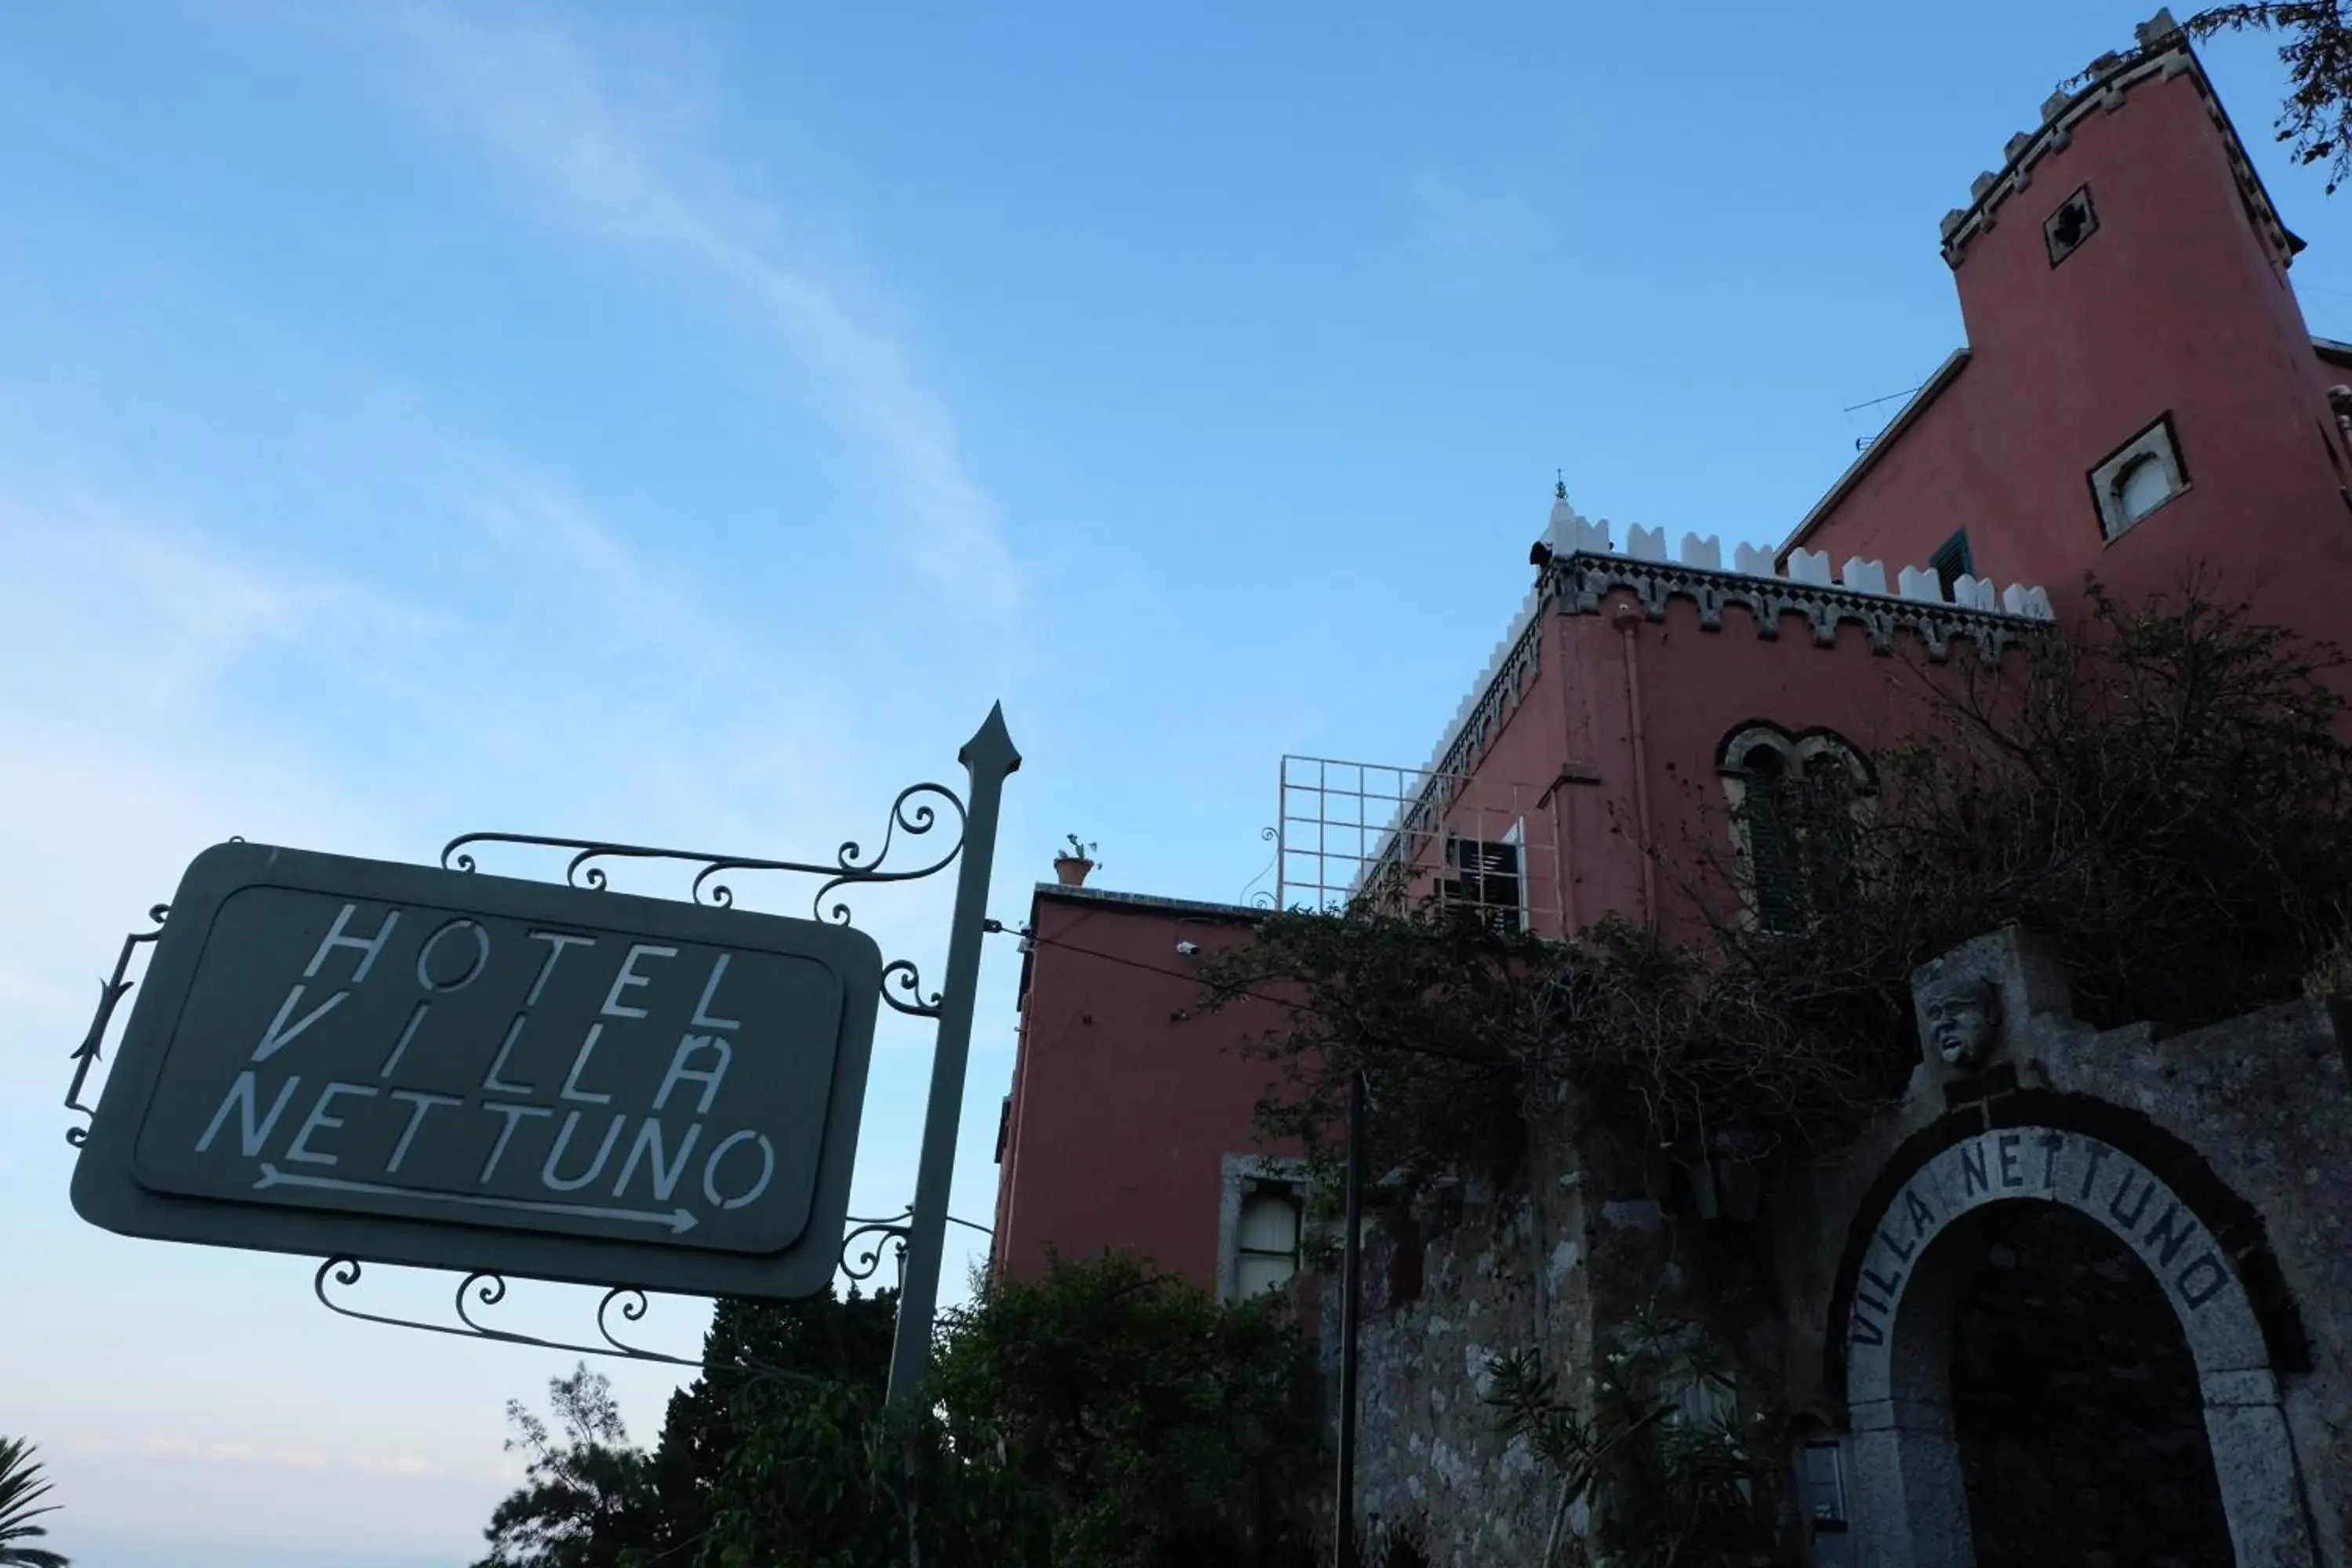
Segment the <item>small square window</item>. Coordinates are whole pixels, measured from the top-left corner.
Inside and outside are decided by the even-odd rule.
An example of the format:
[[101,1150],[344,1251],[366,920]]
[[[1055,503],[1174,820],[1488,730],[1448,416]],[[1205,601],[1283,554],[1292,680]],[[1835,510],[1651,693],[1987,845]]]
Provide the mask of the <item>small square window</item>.
[[2051,263],[2055,268],[2097,231],[2097,218],[2087,185],[2083,185],[2068,197],[2045,221],[2044,235]]
[[2091,471],[2088,477],[2105,537],[2113,541],[2189,488],[2189,480],[2174,435],[2168,413],[2140,432]]
[[1449,841],[1448,855],[1452,868],[1460,874],[1450,883],[1451,900],[1468,908],[1476,919],[1503,934],[1519,933],[1525,927],[1520,848],[1517,842],[1455,838]]

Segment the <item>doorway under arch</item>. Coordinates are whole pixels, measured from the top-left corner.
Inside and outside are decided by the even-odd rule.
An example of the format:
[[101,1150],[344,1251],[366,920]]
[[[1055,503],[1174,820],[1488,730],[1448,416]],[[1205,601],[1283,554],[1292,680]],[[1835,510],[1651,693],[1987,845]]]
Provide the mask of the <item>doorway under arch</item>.
[[1956,1248],[1950,1378],[1953,1423],[1976,1562],[2012,1568],[2078,1568],[2095,1563],[2156,1568],[2231,1568],[2235,1562],[2210,1443],[2195,1358],[2158,1279],[2110,1229],[2059,1204],[2016,1203],[1984,1209],[1941,1245]]
[[[2071,1127],[2031,1124],[1936,1135],[1897,1153],[1884,1181],[1857,1221],[1842,1277],[1844,1389],[1851,1426],[1853,1561],[1878,1568],[1964,1568],[2020,1560],[1977,1548],[1966,1456],[1956,1417],[1956,1394],[1980,1400],[1966,1372],[1956,1388],[1955,1362],[1965,1353],[1974,1367],[1987,1352],[1962,1341],[1962,1320],[1973,1310],[1981,1321],[1968,1333],[1996,1335],[2004,1312],[2000,1283],[1977,1278],[1999,1244],[2021,1262],[2013,1240],[2000,1240],[2005,1216],[2054,1211],[2103,1230],[2108,1240],[2092,1252],[2064,1220],[2033,1220],[2023,1233],[2060,1256],[2112,1263],[2120,1247],[2146,1278],[2124,1270],[2123,1286],[2151,1282],[2187,1352],[2208,1447],[2200,1468],[2182,1456],[2177,1424],[2150,1440],[2187,1474],[2216,1483],[2230,1555],[2201,1560],[2271,1568],[2309,1568],[2317,1562],[2270,1347],[2234,1250],[2212,1222],[2128,1149]],[[2175,1384],[2158,1408],[2179,1411],[2180,1363],[2141,1296],[2141,1328],[2117,1338],[2117,1347],[2167,1351],[2144,1365],[2150,1378]],[[1978,1411],[1995,1432],[2011,1415]],[[1980,1458],[1978,1491],[1990,1483]]]

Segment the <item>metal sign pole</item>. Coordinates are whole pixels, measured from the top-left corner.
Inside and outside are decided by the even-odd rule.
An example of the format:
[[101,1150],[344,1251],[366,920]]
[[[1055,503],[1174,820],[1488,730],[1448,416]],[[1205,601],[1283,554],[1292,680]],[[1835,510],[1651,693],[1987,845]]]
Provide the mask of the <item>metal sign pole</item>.
[[1003,780],[1021,764],[998,705],[958,754],[969,775],[969,815],[962,847],[915,1196],[906,1242],[906,1265],[898,1307],[887,1399],[891,1409],[904,1413],[919,1395],[929,1356],[955,1152],[962,1108],[981,948]]
[[1362,1182],[1368,1088],[1364,1071],[1360,1068],[1349,1074],[1346,1146],[1341,1342],[1334,1518],[1334,1563],[1337,1568],[1357,1568],[1354,1519],[1359,1356],[1361,1309]]

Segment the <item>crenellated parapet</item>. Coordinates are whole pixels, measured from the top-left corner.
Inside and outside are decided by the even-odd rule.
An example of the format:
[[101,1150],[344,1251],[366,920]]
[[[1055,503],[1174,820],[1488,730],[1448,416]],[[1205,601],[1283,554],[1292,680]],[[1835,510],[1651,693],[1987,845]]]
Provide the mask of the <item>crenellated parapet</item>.
[[[1851,619],[1874,629],[1873,644],[1883,651],[1892,645],[1876,631],[1916,619],[1906,608],[1892,622],[1880,601],[1996,616],[2006,622],[2050,619],[2052,610],[2045,588],[2013,584],[2000,589],[1992,580],[1960,574],[1948,592],[1937,574],[1925,566],[1896,567],[1892,588],[1885,562],[1853,557],[1833,571],[1828,553],[1800,549],[1790,552],[1783,573],[1767,547],[1735,545],[1731,570],[1724,570],[1720,537],[1685,533],[1675,558],[1669,559],[1665,530],[1634,525],[1622,552],[1613,547],[1610,523],[1585,520],[1561,500],[1555,504],[1545,543],[1555,564],[1571,556],[1663,570],[1631,575],[1620,585],[1633,588],[1649,604],[1654,593],[1679,593],[1700,603],[1704,626],[1718,627],[1720,604],[1778,599],[1815,617],[1819,641],[1832,645],[1837,621]],[[1939,660],[1948,639],[1945,627],[1968,624],[1919,618],[1916,628]],[[1777,616],[1758,612],[1759,636],[1777,637]],[[1832,591],[1832,597],[1821,601],[1789,592],[1801,587]],[[1671,582],[1685,584],[1672,590],[1648,586]]]
[[2032,637],[2052,616],[2045,590],[2011,584],[2000,604],[1991,582],[1962,575],[1948,601],[1934,573],[1902,567],[1896,593],[1886,590],[1884,563],[1855,559],[1845,563],[1843,581],[1832,580],[1826,557],[1800,550],[1793,553],[1787,576],[1741,573],[1622,555],[1580,552],[1554,557],[1547,571],[1546,595],[1574,613],[1595,614],[1605,595],[1619,588],[1634,594],[1651,621],[1664,620],[1669,600],[1681,596],[1696,605],[1702,630],[1721,630],[1724,607],[1735,605],[1748,611],[1758,637],[1778,638],[1783,616],[1802,616],[1820,647],[1834,647],[1842,624],[1862,626],[1875,652],[1892,653],[1898,631],[1915,635],[1930,660],[1941,662],[1956,638],[1970,641],[1987,657]]
[[2186,77],[2195,88],[2208,114],[2219,129],[2249,217],[2282,257],[2291,257],[2302,244],[2287,231],[2182,29],[2168,9],[2161,9],[2136,29],[2136,47],[2128,53],[2109,53],[2090,63],[2076,90],[2060,89],[2042,104],[2041,124],[2011,137],[2004,147],[2001,169],[1979,174],[1971,185],[1969,205],[1948,212],[1941,222],[1942,253],[1948,266],[1958,269],[1973,237],[1994,227],[2009,197],[2030,188],[2040,162],[2069,146],[2075,128],[2090,117],[2123,110],[2134,89],[2144,84]]
[[1545,605],[1570,614],[1596,614],[1612,591],[1630,592],[1651,622],[1663,620],[1675,597],[1694,604],[1701,629],[1720,632],[1727,605],[1745,609],[1759,639],[1778,639],[1784,616],[1803,616],[1818,647],[1835,647],[1842,625],[1857,625],[1877,654],[1892,654],[1901,633],[1910,635],[1931,662],[1947,659],[1955,642],[1967,642],[1988,660],[2043,633],[2053,616],[2045,588],[1960,575],[1948,595],[1940,577],[1925,566],[1899,565],[1891,578],[1885,562],[1853,557],[1834,569],[1826,552],[1793,550],[1781,572],[1769,548],[1735,545],[1730,570],[1724,569],[1721,537],[1685,533],[1670,560],[1665,530],[1633,526],[1622,551],[1612,545],[1611,523],[1580,517],[1562,496],[1555,501],[1540,554],[1549,553],[1541,574],[1449,721],[1427,765],[1437,774],[1466,773],[1539,670],[1542,650],[1538,626]]

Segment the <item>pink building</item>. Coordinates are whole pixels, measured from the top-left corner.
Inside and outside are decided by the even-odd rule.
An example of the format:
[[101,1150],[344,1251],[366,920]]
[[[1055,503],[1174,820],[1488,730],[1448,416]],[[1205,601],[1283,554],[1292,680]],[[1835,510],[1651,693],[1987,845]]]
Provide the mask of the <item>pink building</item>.
[[[1612,910],[1671,929],[1696,917],[1692,892],[1659,878],[1653,857],[1742,856],[1724,824],[1744,789],[1786,770],[1841,766],[1866,778],[1872,753],[1922,721],[1895,651],[1975,658],[2078,610],[2087,573],[2132,600],[2201,569],[2208,587],[2313,637],[2344,640],[2352,576],[2352,347],[2311,338],[2287,278],[2296,250],[2194,55],[2161,15],[2132,53],[2098,61],[2088,87],[2055,97],[1941,227],[1969,336],[1775,551],[1636,528],[1622,541],[1556,500],[1528,595],[1424,769],[1370,769],[1292,758],[1284,763],[1284,901],[1341,898],[1381,855],[1418,861],[1506,918],[1539,931],[1570,931]],[[1046,886],[1033,900],[1017,1062],[1001,1138],[997,1264],[1026,1272],[1047,1255],[1129,1247],[1229,1295],[1282,1276],[1296,1247],[1295,1164],[1254,1144],[1249,1119],[1266,1071],[1233,1047],[1252,1023],[1239,1015],[1180,1024],[1188,946],[1232,940],[1252,910]],[[1776,918],[1774,878],[1750,859],[1745,895],[1758,919]]]

